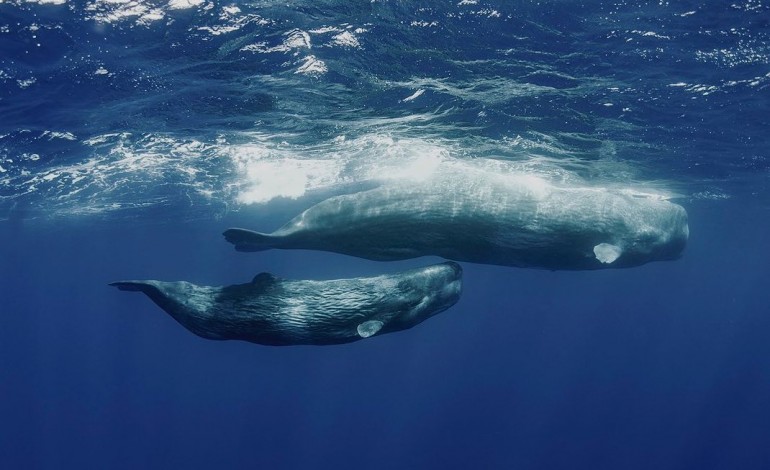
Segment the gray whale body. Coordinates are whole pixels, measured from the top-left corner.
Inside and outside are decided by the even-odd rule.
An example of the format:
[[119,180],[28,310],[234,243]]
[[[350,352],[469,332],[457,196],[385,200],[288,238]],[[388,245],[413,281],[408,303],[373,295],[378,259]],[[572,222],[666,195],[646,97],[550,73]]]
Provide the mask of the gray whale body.
[[260,273],[249,283],[220,287],[199,286],[188,282],[165,282],[153,280],[116,282],[109,284],[122,290],[143,292],[158,305],[192,333],[207,339],[224,340],[240,340],[267,345],[324,345],[346,343],[376,335],[408,329],[455,304],[458,300],[462,289],[462,270],[457,263],[447,262],[395,274],[373,277],[320,281],[280,279],[268,273]]
[[439,171],[424,181],[389,185],[357,193],[332,197],[311,207],[271,234],[235,228],[224,231],[224,237],[240,251],[259,251],[273,248],[286,249],[311,249],[335,252],[373,260],[387,261],[434,255],[457,261],[556,270],[583,270],[639,266],[650,261],[672,260],[680,257],[689,235],[686,212],[682,207],[662,198],[629,190],[586,186],[559,186],[529,174],[500,174],[468,168],[461,170]]

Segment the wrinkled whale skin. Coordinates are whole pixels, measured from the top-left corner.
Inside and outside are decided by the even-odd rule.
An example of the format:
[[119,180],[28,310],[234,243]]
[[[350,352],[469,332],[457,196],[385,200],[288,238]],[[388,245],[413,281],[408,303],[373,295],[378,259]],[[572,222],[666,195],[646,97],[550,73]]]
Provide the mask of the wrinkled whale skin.
[[450,307],[458,301],[462,287],[462,270],[457,263],[447,262],[395,274],[372,277],[321,281],[280,279],[268,273],[260,273],[249,283],[220,287],[199,286],[188,282],[164,282],[155,280],[114,282],[110,284],[122,290],[143,292],[188,330],[203,338],[221,340],[233,339],[268,345],[297,345],[304,344],[321,345],[347,343],[371,336],[407,329]]
[[388,185],[357,193],[332,197],[311,207],[271,234],[267,234],[236,228],[227,230],[223,235],[240,251],[259,251],[272,248],[324,250],[374,260],[387,261],[434,255],[457,261],[509,266],[558,270],[580,270],[637,266],[652,261],[677,259],[682,255],[689,233],[686,212],[681,206],[659,197],[610,188],[556,186],[539,177],[523,174],[498,175],[487,171],[442,172],[423,182]]

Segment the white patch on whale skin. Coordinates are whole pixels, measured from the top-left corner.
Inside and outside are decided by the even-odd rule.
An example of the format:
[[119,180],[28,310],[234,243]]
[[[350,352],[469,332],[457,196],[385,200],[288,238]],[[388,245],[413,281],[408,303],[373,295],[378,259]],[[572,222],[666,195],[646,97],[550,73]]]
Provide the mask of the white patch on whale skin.
[[371,320],[362,323],[358,325],[357,330],[358,334],[363,338],[367,338],[377,333],[384,325],[382,321],[376,320]]
[[622,253],[622,249],[620,247],[610,244],[606,243],[602,243],[595,246],[593,250],[596,257],[599,261],[605,264],[609,264],[613,262],[619,258]]

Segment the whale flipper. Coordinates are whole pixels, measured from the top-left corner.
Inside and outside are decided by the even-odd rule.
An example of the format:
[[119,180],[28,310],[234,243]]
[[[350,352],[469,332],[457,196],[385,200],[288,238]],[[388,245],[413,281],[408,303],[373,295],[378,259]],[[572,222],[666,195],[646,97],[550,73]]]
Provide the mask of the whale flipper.
[[612,244],[606,243],[600,243],[594,247],[593,251],[597,260],[604,264],[611,264],[620,257],[623,251],[620,247]]
[[225,231],[223,234],[226,240],[234,245],[237,251],[248,252],[253,252],[266,250],[277,247],[277,239],[279,238],[272,235],[239,228],[232,228]]
[[370,320],[362,323],[357,326],[357,332],[361,338],[366,338],[372,336],[382,329],[384,325],[383,321],[375,320]]

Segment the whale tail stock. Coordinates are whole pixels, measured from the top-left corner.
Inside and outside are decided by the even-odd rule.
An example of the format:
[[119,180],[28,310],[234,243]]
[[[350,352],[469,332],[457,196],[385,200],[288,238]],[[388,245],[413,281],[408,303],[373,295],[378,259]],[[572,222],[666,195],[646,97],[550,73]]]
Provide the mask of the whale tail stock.
[[239,228],[232,228],[225,231],[223,234],[226,240],[234,245],[237,251],[246,252],[253,252],[266,250],[277,247],[278,238],[272,235]]

